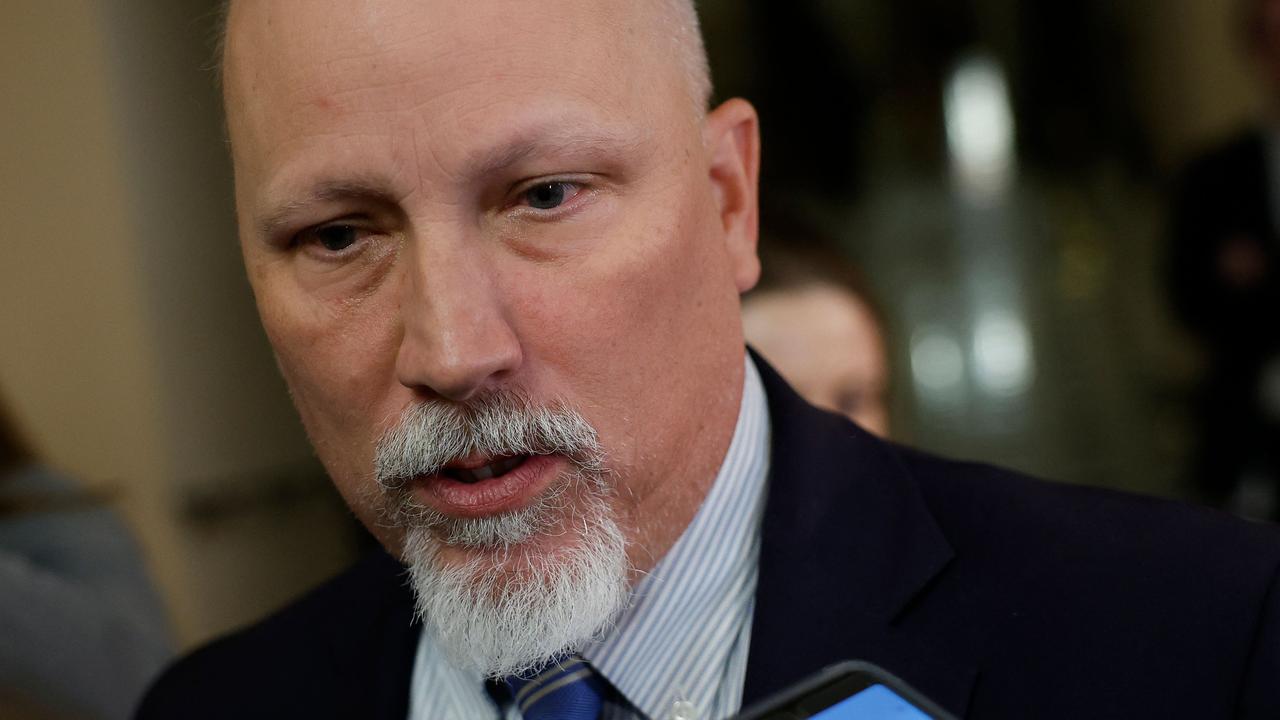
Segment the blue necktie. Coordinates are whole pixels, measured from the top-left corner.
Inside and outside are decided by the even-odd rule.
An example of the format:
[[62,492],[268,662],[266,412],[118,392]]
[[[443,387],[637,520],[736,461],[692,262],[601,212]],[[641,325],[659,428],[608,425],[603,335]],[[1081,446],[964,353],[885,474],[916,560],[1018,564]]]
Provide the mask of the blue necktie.
[[605,682],[579,655],[569,655],[531,679],[510,676],[504,680],[524,720],[598,720],[607,686]]

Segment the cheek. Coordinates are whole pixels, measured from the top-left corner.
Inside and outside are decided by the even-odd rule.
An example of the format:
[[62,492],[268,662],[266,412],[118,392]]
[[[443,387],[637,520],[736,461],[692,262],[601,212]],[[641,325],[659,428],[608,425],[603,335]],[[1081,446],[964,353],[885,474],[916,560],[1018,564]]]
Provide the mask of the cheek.
[[527,350],[550,375],[545,385],[554,392],[565,388],[600,432],[615,468],[643,483],[627,470],[652,465],[651,458],[675,455],[679,438],[697,434],[687,426],[697,414],[688,412],[710,393],[720,392],[714,377],[730,377],[741,361],[742,344],[736,292],[726,258],[715,252],[716,227],[699,220],[699,208],[692,203],[680,212],[618,224],[601,240],[599,249],[566,266],[538,270],[540,280],[523,280],[523,286],[539,289],[525,296],[529,310],[520,314],[530,324],[521,331]]
[[627,377],[618,371],[625,367],[631,377],[652,375],[657,367],[671,367],[676,348],[699,334],[687,330],[700,324],[695,316],[712,311],[717,302],[723,306],[724,293],[716,294],[717,276],[727,276],[714,254],[707,251],[708,242],[694,240],[703,234],[690,211],[661,221],[637,222],[601,232],[598,249],[568,265],[539,270],[537,280],[532,277],[516,281],[527,289],[519,314],[538,326],[521,336],[554,357],[576,358],[582,365],[574,370],[579,378],[595,378],[625,385]]
[[738,297],[717,227],[700,216],[697,207],[690,207],[666,224],[652,223],[645,230],[635,257],[620,270],[617,285],[623,289],[629,308],[623,309],[630,333],[645,339],[639,342],[656,343],[648,348],[650,357],[664,367],[677,367],[682,364],[696,362],[707,348],[720,346],[726,334],[740,335]]
[[297,409],[317,453],[339,487],[358,482],[367,475],[372,452],[373,435],[388,388],[394,383],[395,331],[394,306],[388,311],[382,297],[391,297],[390,293],[375,294],[356,306],[326,305],[282,292],[259,292],[259,306],[264,326]]

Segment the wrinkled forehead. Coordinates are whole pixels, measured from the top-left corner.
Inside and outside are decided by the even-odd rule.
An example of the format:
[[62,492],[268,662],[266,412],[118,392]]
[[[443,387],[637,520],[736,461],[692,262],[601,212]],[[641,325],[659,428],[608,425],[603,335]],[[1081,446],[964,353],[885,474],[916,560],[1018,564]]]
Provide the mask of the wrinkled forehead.
[[486,109],[503,111],[560,100],[591,105],[603,115],[648,116],[680,108],[678,97],[687,91],[685,74],[665,41],[658,3],[651,0],[560,0],[552,4],[510,0],[241,0],[232,4],[228,27],[224,75],[229,123],[234,143],[274,143],[291,134],[290,124],[312,132],[328,118],[350,119],[351,114],[415,113],[425,116],[451,115],[455,122],[471,122]]

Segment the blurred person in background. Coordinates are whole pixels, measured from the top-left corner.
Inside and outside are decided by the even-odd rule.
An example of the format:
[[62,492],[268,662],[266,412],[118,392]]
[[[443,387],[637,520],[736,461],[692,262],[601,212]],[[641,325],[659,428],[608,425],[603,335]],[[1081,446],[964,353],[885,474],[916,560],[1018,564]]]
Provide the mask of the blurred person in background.
[[0,719],[116,720],[128,717],[146,685],[173,653],[164,613],[134,540],[104,499],[41,463],[20,436],[11,420],[0,406]]
[[879,437],[889,437],[890,424],[888,407],[889,371],[883,323],[860,272],[844,257],[815,233],[796,227],[782,233],[771,230],[766,220],[759,247],[762,269],[759,284],[744,297],[742,311],[745,336],[749,344],[759,351],[804,398],[816,406],[845,415]]
[[1169,271],[1173,306],[1181,322],[1191,331],[1204,352],[1205,365],[1193,405],[1199,445],[1191,472],[1193,484],[1206,501],[1254,518],[1280,519],[1280,232],[1280,0],[1241,0],[1242,38],[1268,99],[1266,120],[1233,136],[1189,163],[1177,184],[1171,212]]

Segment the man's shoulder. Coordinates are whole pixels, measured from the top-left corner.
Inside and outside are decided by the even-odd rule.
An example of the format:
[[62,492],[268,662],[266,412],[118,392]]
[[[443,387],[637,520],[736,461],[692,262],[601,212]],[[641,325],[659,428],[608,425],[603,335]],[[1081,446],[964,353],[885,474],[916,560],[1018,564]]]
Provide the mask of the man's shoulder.
[[1059,555],[1105,553],[1107,558],[1119,561],[1137,553],[1147,560],[1176,554],[1179,567],[1202,555],[1219,567],[1232,565],[1234,560],[1216,555],[1223,550],[1248,551],[1244,563],[1275,569],[1280,562],[1280,531],[1273,525],[1246,522],[1222,512],[1172,500],[1107,489],[1038,479],[1018,472],[985,464],[944,459],[910,449],[894,447],[893,452],[899,457],[948,539],[954,544],[972,547],[1020,538],[1026,552]]
[[[1079,566],[1055,561],[1089,557],[1093,568],[1163,559],[1174,574],[1208,563],[1217,574],[1274,572],[1280,562],[1280,530],[1272,526],[1248,523],[1220,512],[1175,501],[1037,479],[1021,473],[985,464],[946,459],[877,438],[844,418],[807,406],[767,365],[763,365],[774,423],[773,474],[785,482],[774,483],[769,510],[783,517],[781,524],[818,525],[811,531],[836,535],[871,525],[892,533],[910,524],[911,532],[924,533],[934,524],[961,562],[990,562],[992,570],[1010,569],[1019,563],[1048,563],[1064,574]],[[855,528],[848,524],[848,512],[862,513]],[[884,527],[883,517],[894,517],[895,527]]]
[[[896,450],[955,555],[936,581],[935,592],[920,597],[912,612],[917,623],[964,646],[977,647],[990,681],[1034,688],[1054,677],[1065,688],[1093,672],[1099,677],[1128,677],[1132,689],[1147,697],[1163,691],[1165,704],[1181,704],[1214,717],[1233,704],[1246,716],[1271,717],[1278,701],[1270,675],[1280,669],[1280,532],[1273,526],[1246,522],[1219,512],[1172,501],[1101,489],[1048,482],[989,466],[942,460],[908,450]],[[1127,694],[1111,688],[1113,707],[1128,707]],[[978,700],[996,704],[1015,695],[990,694]]]
[[763,534],[750,681],[754,693],[779,687],[774,678],[796,679],[793,668],[815,669],[847,657],[859,657],[888,667],[959,715],[994,717],[1280,717],[1280,696],[1274,690],[1280,657],[1280,532],[1219,513],[1166,500],[1039,480],[988,465],[946,460],[877,439],[842,418],[815,410],[799,400],[776,375],[761,372],[770,383],[774,446],[770,492]]
[[138,718],[264,717],[318,713],[322,717],[338,717],[351,695],[366,690],[368,670],[351,668],[376,665],[371,656],[387,663],[387,644],[394,648],[390,656],[410,654],[412,601],[399,564],[383,552],[368,555],[346,571],[259,622],[211,642],[177,661],[154,683],[138,712]]

